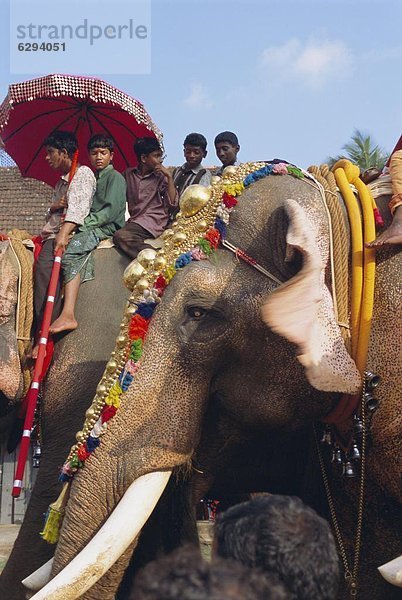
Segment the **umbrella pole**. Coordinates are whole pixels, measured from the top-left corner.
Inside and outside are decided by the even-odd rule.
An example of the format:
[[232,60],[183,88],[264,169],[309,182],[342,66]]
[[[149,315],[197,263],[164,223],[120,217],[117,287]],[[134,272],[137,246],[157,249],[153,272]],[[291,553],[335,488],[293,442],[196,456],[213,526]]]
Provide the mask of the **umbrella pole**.
[[39,342],[38,355],[35,364],[31,384],[26,396],[24,403],[27,407],[24,423],[19,456],[15,476],[12,492],[12,496],[16,498],[20,496],[23,481],[23,477],[30,444],[30,440],[36,405],[39,392],[39,388],[45,356],[55,297],[60,272],[62,251],[60,248],[55,255],[49,284],[47,293],[47,297]]

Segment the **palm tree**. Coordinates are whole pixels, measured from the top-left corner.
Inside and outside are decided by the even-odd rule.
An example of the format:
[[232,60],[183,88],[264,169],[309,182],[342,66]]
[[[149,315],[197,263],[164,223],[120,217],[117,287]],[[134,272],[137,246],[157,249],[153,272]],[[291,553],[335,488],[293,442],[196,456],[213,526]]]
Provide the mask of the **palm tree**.
[[342,148],[346,153],[335,157],[328,157],[327,162],[331,168],[339,159],[348,159],[352,162],[360,167],[361,171],[371,168],[377,168],[382,170],[388,158],[388,155],[385,150],[378,145],[374,145],[370,136],[363,133],[356,128],[350,142],[346,143]]

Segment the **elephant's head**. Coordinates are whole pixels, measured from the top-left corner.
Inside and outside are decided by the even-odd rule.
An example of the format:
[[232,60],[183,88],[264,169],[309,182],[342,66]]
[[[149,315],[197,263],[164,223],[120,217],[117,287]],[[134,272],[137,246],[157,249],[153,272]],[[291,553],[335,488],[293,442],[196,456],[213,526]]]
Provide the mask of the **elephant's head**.
[[22,374],[17,345],[16,328],[16,313],[18,290],[18,280],[19,274],[18,263],[8,240],[0,241],[0,400],[3,406],[6,406],[9,401],[13,402],[17,400],[22,392]]
[[[343,344],[336,321],[329,291],[325,283],[328,254],[328,225],[320,193],[305,182],[285,176],[267,178],[246,189],[232,215],[227,237],[232,244],[241,248],[260,265],[284,283],[280,285],[227,250],[221,249],[208,261],[193,262],[176,275],[165,292],[151,323],[138,372],[98,449],[74,480],[55,559],[53,575],[69,565],[34,598],[76,598],[102,577],[84,598],[112,598],[130,556],[140,525],[131,526],[139,511],[133,481],[137,486],[147,474],[155,475],[160,494],[172,470],[189,464],[200,440],[206,408],[212,403],[239,426],[266,430],[297,427],[321,417],[329,411],[338,394],[355,392],[360,384],[359,375]],[[117,542],[123,538],[124,542],[117,551],[110,548],[111,539]],[[84,552],[72,562],[73,557],[84,548]],[[153,485],[145,478],[144,485]],[[93,540],[94,534],[106,522]]]

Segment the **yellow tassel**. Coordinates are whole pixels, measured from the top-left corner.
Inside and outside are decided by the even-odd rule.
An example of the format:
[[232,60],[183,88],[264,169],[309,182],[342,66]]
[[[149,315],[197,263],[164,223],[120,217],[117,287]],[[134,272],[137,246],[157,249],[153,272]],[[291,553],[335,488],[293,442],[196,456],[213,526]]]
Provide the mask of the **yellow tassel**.
[[63,487],[58,499],[49,506],[43,531],[40,534],[43,539],[50,544],[55,544],[58,540],[65,509],[68,497],[67,492],[69,488],[69,482],[66,482]]

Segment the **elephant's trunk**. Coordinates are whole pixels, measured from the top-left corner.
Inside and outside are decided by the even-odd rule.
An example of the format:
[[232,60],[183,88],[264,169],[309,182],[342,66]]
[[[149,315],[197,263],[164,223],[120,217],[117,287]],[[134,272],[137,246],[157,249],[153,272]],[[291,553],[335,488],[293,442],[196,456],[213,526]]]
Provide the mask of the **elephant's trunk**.
[[55,600],[74,600],[78,598],[97,582],[120,557],[135,539],[148,519],[165,488],[172,472],[167,471],[144,475],[132,483],[115,509],[106,522],[87,546],[53,579],[39,592],[33,596],[33,600],[44,600],[49,597]]
[[[189,357],[180,355],[179,348],[172,348],[173,332],[161,305],[149,332],[140,367],[130,388],[122,397],[120,409],[110,423],[99,448],[74,479],[53,567],[54,580],[49,585],[56,585],[57,594],[46,586],[35,598],[76,598],[84,594],[84,598],[114,598],[123,573],[131,557],[135,539],[162,493],[172,469],[186,463],[191,456],[199,437],[205,399],[208,393],[211,367],[207,360],[193,369]],[[160,483],[159,492],[138,497],[138,488],[149,477],[155,477]],[[108,523],[106,528],[107,542],[97,542],[99,534],[104,541],[103,524]],[[113,532],[109,535],[109,525],[117,520],[120,529],[113,525]],[[84,571],[75,565],[85,562]],[[147,514],[142,507],[147,500]],[[73,573],[71,581],[70,562]]]

